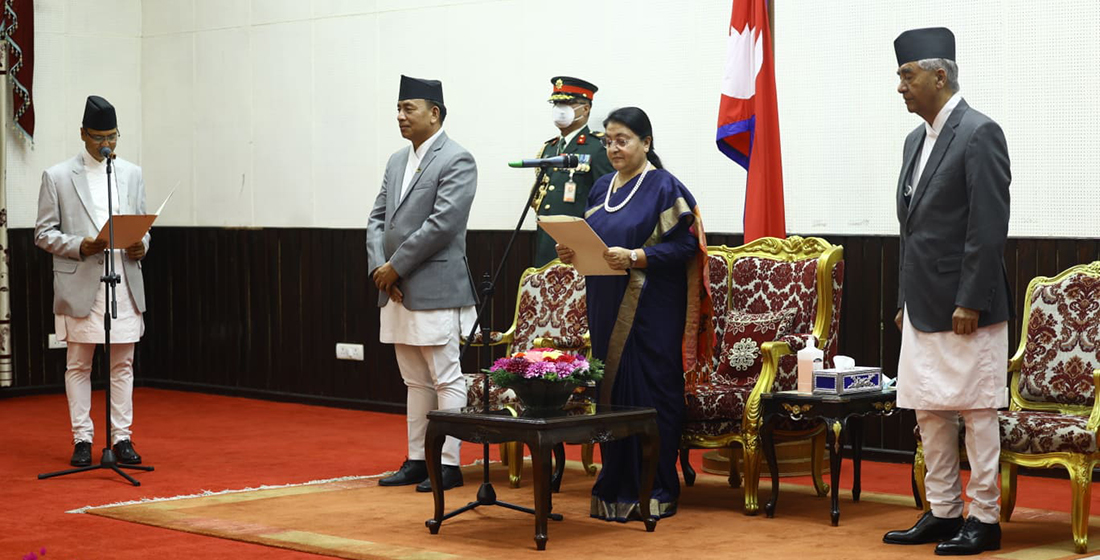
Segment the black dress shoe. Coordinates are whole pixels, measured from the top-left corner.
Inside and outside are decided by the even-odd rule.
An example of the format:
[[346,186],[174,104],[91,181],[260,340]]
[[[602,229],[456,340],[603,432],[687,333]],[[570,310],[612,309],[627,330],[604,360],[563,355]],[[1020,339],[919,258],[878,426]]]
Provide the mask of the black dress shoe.
[[907,530],[890,531],[884,535],[883,541],[888,544],[915,545],[948,540],[956,536],[963,525],[962,517],[952,518],[937,518],[929,510],[918,520],[914,526]]
[[[463,485],[463,477],[460,468],[456,466],[442,465],[442,487],[444,491]],[[431,492],[432,488],[430,479],[426,479],[417,485],[416,492]]]
[[140,456],[134,449],[131,440],[121,440],[113,445],[112,447],[117,463],[134,465],[141,464],[142,460]]
[[999,523],[986,524],[973,517],[969,517],[956,536],[937,545],[935,549],[935,555],[976,555],[986,551],[1000,550],[1001,532]]
[[417,484],[427,480],[428,474],[425,460],[406,460],[397,472],[390,476],[379,480],[378,484],[381,486],[397,486]]
[[91,465],[91,443],[89,442],[80,441],[75,444],[73,453],[69,463],[75,467],[83,467]]

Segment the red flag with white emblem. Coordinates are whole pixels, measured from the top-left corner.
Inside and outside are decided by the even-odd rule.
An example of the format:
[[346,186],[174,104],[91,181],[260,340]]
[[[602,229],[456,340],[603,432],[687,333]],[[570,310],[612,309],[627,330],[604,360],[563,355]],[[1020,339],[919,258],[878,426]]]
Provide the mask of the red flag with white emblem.
[[772,44],[766,0],[734,0],[729,28],[726,67],[722,85],[717,134],[717,147],[728,157],[745,168],[748,172],[744,214],[744,237],[746,243],[764,236],[785,238],[785,224],[781,151]]

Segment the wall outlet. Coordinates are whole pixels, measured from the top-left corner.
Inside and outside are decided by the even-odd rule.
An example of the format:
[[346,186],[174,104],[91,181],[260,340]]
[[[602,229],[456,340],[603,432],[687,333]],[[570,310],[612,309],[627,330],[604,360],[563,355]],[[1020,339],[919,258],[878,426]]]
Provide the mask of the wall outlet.
[[48,348],[51,349],[67,348],[67,342],[58,340],[58,339],[55,333],[48,334]]
[[364,347],[362,344],[342,343],[336,343],[336,359],[347,360],[364,361]]

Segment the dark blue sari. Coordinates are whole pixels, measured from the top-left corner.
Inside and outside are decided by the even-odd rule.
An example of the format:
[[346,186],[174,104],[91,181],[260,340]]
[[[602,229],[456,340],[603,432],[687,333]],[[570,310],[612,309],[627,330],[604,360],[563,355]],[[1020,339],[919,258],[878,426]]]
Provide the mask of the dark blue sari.
[[[652,516],[674,515],[680,488],[676,465],[684,406],[684,376],[682,346],[688,302],[688,267],[699,251],[697,237],[691,230],[695,200],[685,186],[667,171],[650,168],[633,199],[616,212],[606,212],[604,203],[613,175],[605,175],[590,190],[586,220],[609,247],[644,248],[648,266],[643,269],[632,269],[627,276],[590,276],[586,278],[587,303],[593,356],[605,361],[606,369],[601,389],[601,401],[621,405],[657,408],[660,439],[660,456],[650,509]],[[641,467],[641,447],[637,437],[601,444],[602,468],[593,489],[591,516],[622,521],[641,518],[638,503]],[[612,208],[626,199],[638,180],[637,176],[611,195]]]

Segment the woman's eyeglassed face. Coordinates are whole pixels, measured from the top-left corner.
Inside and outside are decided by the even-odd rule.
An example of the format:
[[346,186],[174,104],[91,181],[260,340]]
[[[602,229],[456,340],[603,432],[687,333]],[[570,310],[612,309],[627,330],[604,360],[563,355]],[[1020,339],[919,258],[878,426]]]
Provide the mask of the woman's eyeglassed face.
[[607,127],[603,142],[607,150],[608,157],[612,165],[617,171],[632,170],[641,165],[646,158],[646,142],[642,140],[629,128],[617,122],[609,122]]

